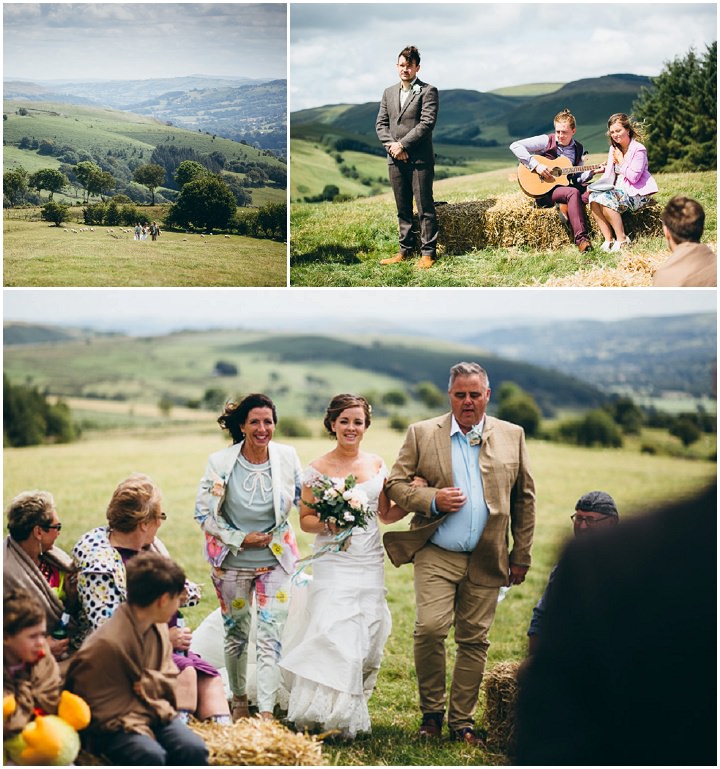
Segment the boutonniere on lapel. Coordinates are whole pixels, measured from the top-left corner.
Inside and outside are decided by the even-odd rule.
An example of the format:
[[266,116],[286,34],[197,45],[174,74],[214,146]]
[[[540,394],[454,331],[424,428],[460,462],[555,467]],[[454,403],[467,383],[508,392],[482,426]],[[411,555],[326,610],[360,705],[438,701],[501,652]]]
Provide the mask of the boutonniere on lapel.
[[422,90],[421,86],[417,83],[413,85],[412,90],[413,94],[419,94]]
[[481,425],[477,424],[472,427],[467,434],[469,443],[471,446],[480,445],[482,444],[482,432]]

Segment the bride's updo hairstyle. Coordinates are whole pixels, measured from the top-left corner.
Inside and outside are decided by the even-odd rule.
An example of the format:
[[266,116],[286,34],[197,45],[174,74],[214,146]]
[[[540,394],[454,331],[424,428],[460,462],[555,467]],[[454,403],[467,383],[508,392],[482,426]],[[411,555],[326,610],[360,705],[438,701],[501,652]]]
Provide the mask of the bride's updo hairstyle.
[[332,398],[326,410],[326,415],[323,423],[330,436],[336,437],[336,433],[332,430],[332,424],[340,415],[344,411],[349,408],[360,407],[363,409],[365,416],[365,427],[369,427],[371,423],[371,414],[372,410],[370,405],[364,397],[348,394],[341,394]]

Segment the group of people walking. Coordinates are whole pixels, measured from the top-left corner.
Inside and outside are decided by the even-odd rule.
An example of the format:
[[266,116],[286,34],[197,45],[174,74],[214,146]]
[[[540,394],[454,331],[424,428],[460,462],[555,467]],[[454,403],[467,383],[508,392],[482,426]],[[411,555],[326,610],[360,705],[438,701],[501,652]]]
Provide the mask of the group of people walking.
[[[523,583],[530,568],[537,498],[523,428],[487,414],[491,391],[488,373],[477,363],[460,362],[449,369],[448,413],[410,425],[393,467],[361,447],[372,420],[372,409],[365,397],[341,393],[330,400],[323,423],[335,446],[303,468],[294,447],[274,442],[278,416],[274,401],[260,392],[227,404],[217,421],[231,438],[231,445],[210,455],[197,491],[194,517],[204,536],[204,552],[222,616],[222,644],[229,696],[219,671],[192,648],[192,633],[184,626],[181,610],[200,601],[200,590],[170,556],[157,534],[166,519],[161,492],[149,477],[136,473],[118,484],[106,509],[106,523],[82,535],[69,556],[55,545],[62,528],[52,495],[38,491],[19,494],[7,508],[9,534],[4,546],[4,693],[15,696],[15,710],[5,721],[5,739],[21,731],[38,707],[54,713],[62,686],[88,701],[92,717],[85,744],[113,764],[204,765],[208,759],[207,747],[187,725],[190,716],[223,725],[252,715],[271,720],[285,709],[285,721],[299,730],[329,732],[348,740],[372,730],[368,702],[374,690],[392,624],[384,580],[385,554],[396,567],[413,562],[416,612],[413,641],[420,710],[417,738],[438,741],[447,729],[450,739],[476,748],[486,744],[474,721],[500,589]],[[576,535],[617,524],[618,510],[607,492],[583,494],[572,517]],[[310,564],[313,572],[305,605],[286,629],[296,579]],[[297,507],[301,530],[315,536],[312,554],[302,559],[289,516]],[[545,635],[545,595],[530,622],[531,652],[537,652],[536,637]],[[456,653],[448,691],[446,640],[453,629]],[[409,529],[395,527],[381,536],[380,525],[396,523],[412,513]],[[251,682],[247,655],[254,642],[256,663]],[[279,707],[281,689],[288,693],[287,704]]]
[[133,239],[137,241],[143,240],[147,240],[149,235],[153,241],[156,241],[160,234],[160,229],[156,222],[142,224],[136,223],[133,233],[134,231]]
[[[151,763],[164,743],[169,711],[155,702],[167,699],[173,715],[227,722],[249,716],[253,705],[261,719],[276,716],[280,689],[288,691],[286,720],[300,730],[329,730],[348,740],[371,729],[368,701],[373,691],[392,624],[384,581],[385,547],[395,565],[414,561],[418,615],[415,633],[415,655],[422,713],[420,737],[440,737],[446,710],[451,738],[473,744],[482,742],[473,725],[486,656],[488,634],[501,586],[522,583],[530,562],[535,500],[522,429],[485,414],[490,392],[488,376],[478,364],[461,363],[450,371],[448,415],[411,426],[395,465],[389,471],[382,458],[361,449],[372,420],[371,404],[361,396],[341,394],[330,400],[323,424],[336,445],[303,469],[294,447],[274,442],[278,411],[270,398],[257,392],[226,406],[218,421],[233,443],[210,456],[197,493],[195,518],[204,535],[204,550],[224,623],[223,652],[231,699],[226,698],[217,670],[194,651],[178,619],[181,608],[199,601],[198,586],[186,580],[165,599],[150,590],[158,609],[151,613],[131,589],[135,567],[149,579],[172,560],[157,534],[166,518],[160,491],[148,476],[134,475],[120,483],[110,499],[105,524],[84,534],[67,557],[54,543],[62,527],[51,494],[31,491],[18,496],[8,507],[9,535],[5,544],[5,589],[24,591],[42,603],[44,624],[51,632],[66,613],[71,617],[67,639],[49,642],[48,652],[61,666],[66,687],[86,698],[94,715],[88,738],[109,757]],[[293,628],[285,628],[296,576],[311,564],[308,599]],[[149,615],[158,616],[168,614],[157,634],[157,648],[152,655],[130,642]],[[445,690],[445,640],[452,625],[459,649],[448,702]],[[289,515],[297,506],[301,530],[315,535],[313,553],[302,560]],[[98,665],[118,665],[111,692],[104,690],[94,675]],[[413,511],[411,528],[386,533],[384,549],[380,525],[399,521]],[[153,707],[134,694],[139,681],[153,681]],[[254,632],[256,662],[254,688],[248,682],[248,650]],[[185,732],[174,726],[172,745]],[[514,545],[509,551],[507,534],[512,527]],[[6,665],[5,686],[14,686]],[[101,632],[112,620],[114,631]]]

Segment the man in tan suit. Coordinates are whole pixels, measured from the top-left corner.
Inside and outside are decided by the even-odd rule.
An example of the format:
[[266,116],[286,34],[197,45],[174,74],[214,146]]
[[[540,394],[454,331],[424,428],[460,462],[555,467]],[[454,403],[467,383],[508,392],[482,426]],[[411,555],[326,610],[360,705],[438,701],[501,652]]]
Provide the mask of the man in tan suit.
[[704,230],[705,213],[701,204],[691,198],[676,196],[668,202],[661,216],[664,234],[671,253],[670,258],[656,270],[652,285],[662,287],[715,287],[717,283],[717,255],[711,248],[699,242]]
[[[450,370],[449,394],[451,413],[411,425],[387,483],[389,498],[406,509],[416,511],[408,531],[386,532],[383,543],[394,566],[413,562],[416,599],[416,621],[414,633],[415,661],[423,717],[419,735],[430,738],[441,736],[446,704],[446,670],[445,639],[454,625],[457,654],[447,710],[451,738],[475,745],[483,742],[474,729],[474,716],[489,645],[487,636],[495,614],[500,586],[522,583],[530,565],[535,516],[535,496],[522,427],[485,415],[491,391],[487,374],[477,363],[459,363]],[[416,475],[428,480],[428,487],[412,485]],[[513,548],[508,551],[508,530],[512,532]]]

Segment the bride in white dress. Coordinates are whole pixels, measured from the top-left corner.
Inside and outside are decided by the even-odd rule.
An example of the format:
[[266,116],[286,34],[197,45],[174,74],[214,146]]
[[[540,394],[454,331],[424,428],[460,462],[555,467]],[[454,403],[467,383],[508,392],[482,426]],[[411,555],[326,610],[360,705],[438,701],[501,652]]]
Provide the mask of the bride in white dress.
[[371,729],[368,702],[376,683],[385,644],[391,629],[391,616],[385,599],[384,572],[384,554],[377,518],[388,524],[402,518],[406,512],[389,501],[383,489],[388,470],[380,457],[360,450],[360,445],[370,422],[370,406],[363,397],[338,394],[328,406],[324,424],[337,443],[333,450],[314,461],[305,472],[299,523],[304,531],[316,534],[315,552],[331,544],[339,530],[332,524],[326,525],[308,504],[316,501],[311,486],[321,475],[343,480],[352,474],[368,498],[368,506],[375,512],[364,529],[356,526],[352,530],[349,548],[335,552],[333,547],[313,560],[313,578],[300,637],[284,651],[280,664],[288,681],[290,692],[287,719],[301,730],[337,730],[343,738],[352,738]]

